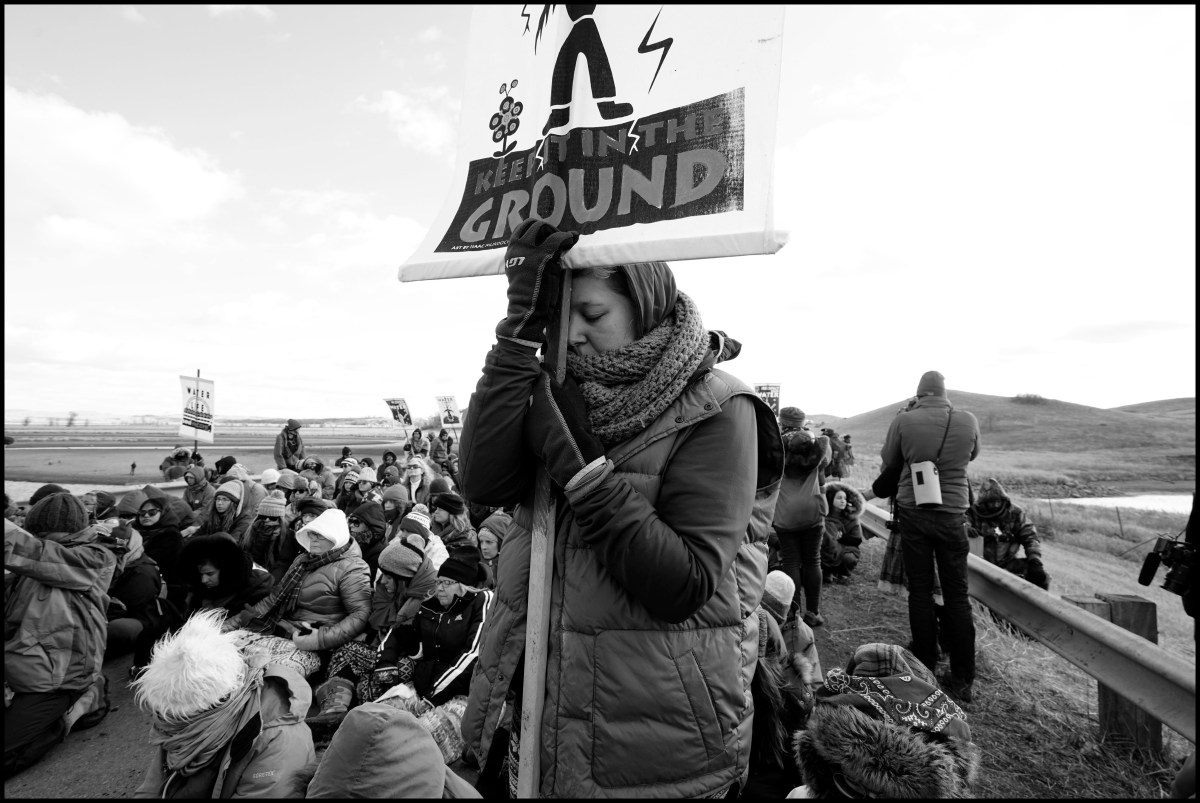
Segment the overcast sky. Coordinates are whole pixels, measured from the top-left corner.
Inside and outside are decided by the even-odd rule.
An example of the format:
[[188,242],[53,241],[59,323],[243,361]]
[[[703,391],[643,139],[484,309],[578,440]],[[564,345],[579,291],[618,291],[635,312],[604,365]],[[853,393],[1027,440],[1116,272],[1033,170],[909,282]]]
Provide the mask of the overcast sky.
[[[461,185],[453,166],[469,7],[390,6],[5,6],[5,409],[12,411],[173,414],[180,408],[178,375],[201,373],[215,381],[217,416],[328,417],[388,415],[383,397],[404,396],[417,417],[435,413],[434,395],[454,394],[465,407],[506,302],[502,276],[400,284],[396,269],[416,247],[448,192]],[[677,263],[678,284],[696,300],[705,322],[743,341],[743,355],[726,367],[745,381],[781,383],[783,404],[845,418],[912,395],[922,371],[940,369],[951,389],[1005,396],[1028,393],[1101,407],[1195,395],[1195,7],[799,7],[787,9],[775,169],[776,223],[792,240],[776,255]],[[668,35],[673,7],[665,6],[659,26]]]

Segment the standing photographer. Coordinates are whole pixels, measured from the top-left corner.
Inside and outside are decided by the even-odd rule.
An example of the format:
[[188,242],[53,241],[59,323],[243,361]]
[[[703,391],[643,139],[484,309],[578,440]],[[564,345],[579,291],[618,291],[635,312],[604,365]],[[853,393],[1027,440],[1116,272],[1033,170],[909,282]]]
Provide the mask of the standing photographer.
[[[883,475],[899,466],[899,482],[895,498],[898,527],[903,539],[903,560],[909,588],[908,604],[914,654],[933,671],[937,668],[939,623],[933,599],[935,561],[945,603],[942,633],[950,658],[950,675],[942,681],[944,689],[964,703],[971,703],[975,668],[975,630],[967,591],[967,558],[969,550],[964,514],[968,511],[967,464],[980,453],[979,425],[973,413],[954,410],[947,397],[943,374],[931,370],[920,377],[915,404],[892,420],[881,453]],[[914,472],[914,464],[923,464]]]

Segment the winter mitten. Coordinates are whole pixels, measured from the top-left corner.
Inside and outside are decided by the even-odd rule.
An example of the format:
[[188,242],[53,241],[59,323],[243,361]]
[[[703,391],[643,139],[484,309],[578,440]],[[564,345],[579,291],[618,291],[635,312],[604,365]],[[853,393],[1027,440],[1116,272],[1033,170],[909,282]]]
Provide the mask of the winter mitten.
[[602,443],[592,434],[588,420],[585,402],[576,382],[569,376],[565,384],[559,385],[544,369],[534,388],[530,409],[525,419],[525,439],[530,448],[544,463],[552,480],[566,491],[571,492],[603,473],[607,464]]
[[1048,583],[1048,579],[1041,560],[1037,558],[1029,558],[1026,563],[1025,579],[1029,582],[1044,588]]
[[553,225],[532,217],[520,224],[515,230],[505,255],[505,271],[509,281],[507,316],[496,327],[497,336],[535,348],[545,344],[545,331],[558,286],[557,273],[560,269],[559,258],[575,244],[579,236],[577,232],[560,232]]

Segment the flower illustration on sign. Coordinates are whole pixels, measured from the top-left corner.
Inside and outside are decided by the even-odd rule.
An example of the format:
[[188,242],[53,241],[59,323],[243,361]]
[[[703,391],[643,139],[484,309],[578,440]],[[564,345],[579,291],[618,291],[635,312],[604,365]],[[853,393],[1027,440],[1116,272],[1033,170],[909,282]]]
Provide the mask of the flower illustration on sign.
[[509,93],[518,86],[518,79],[513,79],[510,84],[502,84],[498,92],[504,96],[499,106],[499,111],[493,114],[490,120],[490,127],[493,141],[500,144],[500,149],[492,155],[499,158],[511,151],[516,145],[516,141],[509,143],[509,137],[515,134],[520,124],[519,117],[523,110],[523,104],[513,99]]

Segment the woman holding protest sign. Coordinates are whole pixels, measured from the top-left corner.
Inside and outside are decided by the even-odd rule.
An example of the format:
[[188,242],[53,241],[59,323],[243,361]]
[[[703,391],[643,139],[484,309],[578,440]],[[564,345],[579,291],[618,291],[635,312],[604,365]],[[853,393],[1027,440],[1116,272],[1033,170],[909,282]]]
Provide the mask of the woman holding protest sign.
[[462,731],[482,766],[494,766],[497,731],[507,728],[516,742],[516,724],[500,721],[501,710],[518,711],[522,683],[535,473],[543,465],[555,486],[558,507],[540,751],[539,792],[545,796],[711,796],[729,789],[746,772],[752,710],[749,683],[758,649],[757,608],[766,572],[766,530],[756,504],[768,502],[781,474],[782,446],[775,418],[750,387],[713,366],[737,354],[740,344],[705,329],[694,302],[676,289],[673,273],[663,262],[578,271],[563,322],[568,328],[567,381],[560,386],[536,358],[556,306],[560,256],[578,239],[536,219],[518,226],[506,254],[509,305],[470,404],[461,443],[464,496],[482,504],[516,506],[498,566],[495,608],[485,632]]

